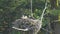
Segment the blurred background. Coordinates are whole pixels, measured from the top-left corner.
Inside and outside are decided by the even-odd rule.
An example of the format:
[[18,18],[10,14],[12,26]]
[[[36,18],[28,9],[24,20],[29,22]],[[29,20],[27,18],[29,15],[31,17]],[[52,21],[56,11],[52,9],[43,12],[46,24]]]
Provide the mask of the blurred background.
[[[21,34],[20,31],[15,30],[11,28],[12,26],[12,22],[16,20],[17,19],[18,19],[23,15],[29,16],[31,13],[31,0],[0,0],[0,34]],[[45,14],[46,13],[44,16],[43,23],[41,24],[43,24],[41,29],[38,34],[60,34],[60,0],[32,0],[32,7],[33,17],[36,19],[40,18],[40,17],[45,6],[46,1],[48,5],[47,4],[48,9],[47,7]],[[44,29],[43,30],[43,28],[44,28]]]

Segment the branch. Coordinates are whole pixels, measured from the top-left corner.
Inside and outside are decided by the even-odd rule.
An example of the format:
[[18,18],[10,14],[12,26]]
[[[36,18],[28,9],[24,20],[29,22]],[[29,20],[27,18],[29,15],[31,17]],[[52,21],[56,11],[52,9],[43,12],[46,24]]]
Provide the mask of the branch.
[[60,20],[53,20],[55,21],[51,21],[54,22],[59,22]]
[[24,31],[28,31],[28,28],[24,29],[16,28],[18,27],[11,27],[14,29]]
[[44,15],[44,13],[47,8],[47,1],[45,4],[45,8],[44,8],[42,13],[41,18],[38,19],[41,19],[41,23]]

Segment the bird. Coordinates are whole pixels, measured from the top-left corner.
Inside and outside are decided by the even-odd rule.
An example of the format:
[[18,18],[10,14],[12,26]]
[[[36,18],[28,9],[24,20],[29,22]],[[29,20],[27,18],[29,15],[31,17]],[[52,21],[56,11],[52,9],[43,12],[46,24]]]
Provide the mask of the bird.
[[27,34],[37,34],[41,28],[42,24],[42,22],[40,20],[36,19],[32,19],[26,16],[22,16],[21,19],[19,19],[15,20],[12,24],[13,24],[12,27],[14,29],[21,31],[28,32],[29,30],[29,33]]

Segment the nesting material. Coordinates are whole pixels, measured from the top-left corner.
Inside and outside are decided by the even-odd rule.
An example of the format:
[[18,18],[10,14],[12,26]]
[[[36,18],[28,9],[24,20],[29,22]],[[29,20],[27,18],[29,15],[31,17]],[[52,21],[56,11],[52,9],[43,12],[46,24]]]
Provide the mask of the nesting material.
[[23,18],[19,19],[16,19],[18,20],[14,21],[12,26],[14,27],[11,27],[17,30],[29,32],[28,31],[30,32],[27,34],[37,34],[37,33],[40,29],[42,24],[40,20],[38,20],[27,18]]

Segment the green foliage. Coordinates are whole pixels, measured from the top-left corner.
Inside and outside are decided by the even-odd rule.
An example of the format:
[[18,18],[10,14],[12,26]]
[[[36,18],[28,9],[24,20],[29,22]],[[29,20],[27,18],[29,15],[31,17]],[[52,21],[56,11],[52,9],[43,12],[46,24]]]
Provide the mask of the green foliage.
[[36,9],[35,8],[33,15],[34,13],[34,17],[38,19],[38,17],[39,19],[42,13],[42,10]]

